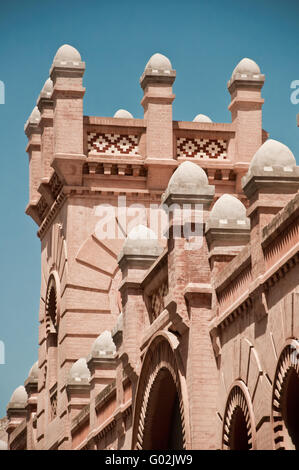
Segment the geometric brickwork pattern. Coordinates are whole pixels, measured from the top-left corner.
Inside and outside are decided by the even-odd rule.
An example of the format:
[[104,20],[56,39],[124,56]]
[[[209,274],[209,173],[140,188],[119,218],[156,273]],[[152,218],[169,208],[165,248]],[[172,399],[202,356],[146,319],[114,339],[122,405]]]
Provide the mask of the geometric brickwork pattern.
[[204,159],[212,159],[223,160],[227,159],[227,141],[220,139],[203,139],[181,138],[177,138],[177,157],[190,157]]
[[114,134],[92,133],[88,133],[88,151],[94,153],[111,155],[130,155],[134,156],[138,155],[138,140],[139,140],[137,135],[124,135]]

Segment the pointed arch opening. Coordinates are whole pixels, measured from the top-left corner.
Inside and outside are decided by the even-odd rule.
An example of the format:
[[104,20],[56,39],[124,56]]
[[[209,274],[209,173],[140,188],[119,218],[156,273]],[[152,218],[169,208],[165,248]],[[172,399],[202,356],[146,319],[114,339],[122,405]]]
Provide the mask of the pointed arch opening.
[[273,386],[272,407],[272,419],[274,435],[274,444],[276,449],[283,450],[299,450],[299,341],[294,339],[286,345],[281,354],[278,363]]
[[254,417],[249,393],[244,383],[240,381],[236,381],[233,385],[230,390],[228,397],[224,416],[223,427],[223,449],[230,450],[243,450],[247,451],[255,448],[255,432]]
[[144,358],[141,373],[139,378],[134,408],[133,441],[132,447],[136,449],[153,450],[175,450],[186,449],[189,441],[187,391],[182,367],[171,344],[164,335],[158,334],[149,345]]

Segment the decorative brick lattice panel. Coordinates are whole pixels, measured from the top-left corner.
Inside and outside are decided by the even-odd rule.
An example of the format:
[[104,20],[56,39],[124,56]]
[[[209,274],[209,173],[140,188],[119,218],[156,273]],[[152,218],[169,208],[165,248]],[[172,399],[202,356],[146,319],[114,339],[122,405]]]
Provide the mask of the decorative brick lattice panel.
[[182,137],[177,139],[177,157],[191,157],[203,159],[210,159],[225,160],[227,157],[227,141],[220,139],[198,139],[186,138]]
[[168,284],[169,283],[165,282],[152,294],[151,298],[152,318],[152,320],[155,320],[165,308],[165,297],[168,293]]
[[137,135],[124,135],[114,134],[92,133],[88,133],[88,152],[95,152],[99,154],[116,155],[130,155],[134,156],[138,155],[138,141],[139,139]]

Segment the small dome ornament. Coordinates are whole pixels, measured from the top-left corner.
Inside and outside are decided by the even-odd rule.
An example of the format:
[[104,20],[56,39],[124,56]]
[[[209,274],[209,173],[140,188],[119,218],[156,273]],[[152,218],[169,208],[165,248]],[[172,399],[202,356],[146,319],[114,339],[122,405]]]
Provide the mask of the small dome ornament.
[[145,67],[145,71],[149,70],[156,71],[160,71],[166,73],[171,71],[172,69],[172,65],[170,61],[166,56],[159,53],[156,53],[151,56]]
[[35,106],[32,111],[25,125],[25,129],[29,124],[34,125],[38,125],[40,121],[41,117],[41,116],[40,112],[37,106]]
[[263,181],[264,186],[268,181],[268,184],[274,184],[286,185],[289,189],[291,185],[297,185],[296,181],[298,180],[299,172],[294,155],[288,147],[280,142],[272,139],[267,139],[259,148],[254,155],[250,163],[247,173],[242,179],[242,189],[249,198],[258,181]]
[[25,407],[27,403],[28,396],[24,386],[22,385],[18,387],[17,387],[13,393],[10,399],[8,407],[21,408],[25,408]]
[[190,161],[186,161],[181,163],[170,178],[167,189],[170,191],[179,189],[179,188],[183,189],[185,188],[191,191],[193,187],[203,186],[207,186],[209,184],[207,175],[202,168],[198,165]]
[[263,169],[269,169],[275,167],[282,167],[287,169],[296,166],[296,161],[294,156],[290,149],[285,145],[280,142],[273,139],[267,139],[257,151],[253,157],[250,163],[249,170],[255,167],[259,167]]
[[81,56],[77,49],[70,45],[66,44],[58,49],[53,60],[50,70],[50,75],[51,79],[55,82],[56,78],[55,69],[58,70],[63,71],[67,74],[72,73],[76,73],[78,77],[84,74],[85,67],[85,63],[82,61]]
[[190,161],[185,161],[180,164],[171,177],[165,192],[162,196],[162,203],[169,207],[174,203],[185,204],[183,203],[188,203],[210,204],[213,198],[215,191],[215,187],[209,184],[208,178],[204,170],[198,165]]
[[247,58],[243,58],[237,65],[233,71],[232,76],[233,77],[237,75],[237,74],[244,75],[260,75],[261,73],[260,69],[257,63],[251,59]]
[[193,122],[200,122],[207,123],[211,123],[212,121],[209,117],[203,114],[198,114],[198,116],[197,114],[193,120]]
[[87,366],[87,363],[85,358],[80,358],[73,364],[69,372],[69,382],[88,382],[90,379],[90,372]]
[[245,228],[249,228],[250,224],[250,220],[246,215],[246,208],[242,202],[236,197],[230,194],[223,194],[215,203],[209,215],[207,227],[212,226],[228,226],[235,225],[242,226]]
[[114,115],[113,117],[116,118],[129,119],[133,119],[133,115],[128,111],[123,109],[119,109]]
[[36,361],[31,368],[28,375],[28,379],[32,380],[34,381],[38,379],[38,361]]
[[54,58],[53,62],[67,63],[71,63],[78,64],[81,62],[81,56],[77,49],[76,50],[73,46],[66,44],[64,44],[58,49]]
[[51,78],[48,78],[44,84],[44,85],[41,91],[40,96],[41,98],[45,98],[50,99],[52,95],[53,91],[53,82]]
[[91,356],[95,358],[106,357],[112,357],[115,355],[116,351],[116,347],[114,343],[112,338],[111,331],[106,330],[100,334],[93,344],[91,350]]

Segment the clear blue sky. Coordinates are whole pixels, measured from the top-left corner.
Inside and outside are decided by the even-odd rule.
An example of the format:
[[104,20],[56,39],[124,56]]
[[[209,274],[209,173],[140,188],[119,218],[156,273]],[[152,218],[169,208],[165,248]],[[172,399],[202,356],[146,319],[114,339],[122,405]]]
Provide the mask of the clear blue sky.
[[37,359],[39,293],[40,285],[40,242],[36,235],[37,227],[24,212],[28,199],[28,157],[25,151],[26,141],[23,128],[46,78],[54,55],[61,44],[69,43],[78,49],[86,63],[84,113],[89,115],[112,116],[119,107],[127,109],[136,117],[142,118],[141,96],[139,78],[148,59],[156,51],[168,56],[177,72],[175,85],[174,120],[192,120],[197,113],[207,114],[216,122],[230,122],[230,114],[227,109],[229,98],[226,84],[235,65],[244,57],[253,58],[267,77],[262,95],[265,99],[263,125],[273,138],[287,144],[299,159],[299,130],[296,126],[296,117],[299,107],[290,103],[290,83],[299,78],[299,0],[157,0],[98,1],[59,0],[14,0],[10,2],[1,2],[0,19],[0,79],[6,84],[6,103],[0,106],[1,170],[1,199],[4,204],[1,222],[1,293],[0,338],[6,345],[6,365],[0,365],[0,418],[4,413],[12,391],[25,380],[31,366]]

